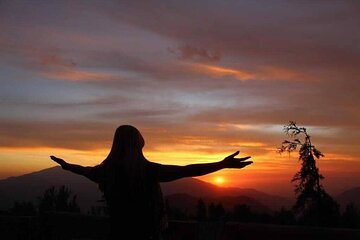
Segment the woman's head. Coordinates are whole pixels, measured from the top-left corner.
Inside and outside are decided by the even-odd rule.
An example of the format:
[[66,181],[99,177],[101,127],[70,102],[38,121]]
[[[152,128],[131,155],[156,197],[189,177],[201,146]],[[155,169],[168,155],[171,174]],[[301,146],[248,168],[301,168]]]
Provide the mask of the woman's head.
[[134,190],[138,189],[142,189],[142,185],[141,181],[144,177],[144,164],[146,160],[143,154],[142,150],[145,144],[142,136],[138,129],[130,125],[121,125],[116,130],[113,139],[112,147],[108,156],[102,163],[105,167],[106,173],[106,183],[104,182],[100,188],[105,189],[105,184],[107,189],[111,192],[116,189],[118,184],[128,182],[128,185],[133,186]]
[[121,125],[116,129],[113,140],[111,151],[115,153],[118,153],[125,156],[132,156],[141,153],[145,143],[143,138],[139,130],[134,127],[130,125]]

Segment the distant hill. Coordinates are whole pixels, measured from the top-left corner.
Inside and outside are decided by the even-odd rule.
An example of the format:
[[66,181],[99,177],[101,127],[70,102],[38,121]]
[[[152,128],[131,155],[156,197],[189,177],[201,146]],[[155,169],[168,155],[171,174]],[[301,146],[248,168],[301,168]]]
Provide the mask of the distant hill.
[[[54,167],[16,177],[11,177],[0,181],[0,209],[7,209],[12,206],[14,201],[36,201],[37,196],[41,196],[45,189],[51,186],[59,186],[64,185],[70,188],[72,192],[76,194],[78,202],[83,210],[87,209],[92,206],[98,205],[97,201],[101,199],[101,194],[96,183],[94,183],[84,177],[63,170],[59,167]],[[270,195],[253,189],[229,188],[224,188],[193,178],[186,178],[175,181],[161,184],[164,196],[168,196],[171,200],[173,204],[181,204],[179,199],[187,199],[190,203],[187,207],[192,205],[195,200],[196,204],[200,197],[209,202],[217,202],[220,200],[227,204],[223,207],[230,207],[237,203],[246,204],[253,208],[261,211],[276,210],[283,206],[288,207],[292,204],[288,199],[277,196]]]
[[356,187],[343,192],[340,194],[336,196],[336,199],[343,209],[344,209],[347,204],[352,203],[356,204],[359,208],[360,206],[360,187]]
[[254,189],[246,188],[223,187],[219,187],[213,184],[208,183],[194,178],[185,178],[176,181],[162,184],[162,188],[165,195],[177,193],[186,193],[190,195],[195,197],[208,198],[218,198],[226,196],[231,197],[246,196],[257,201],[261,204],[269,208],[269,209],[276,210],[282,207],[290,207],[293,203],[291,200],[283,197],[268,194]]
[[59,186],[64,185],[68,187],[73,193],[77,195],[77,200],[82,209],[87,209],[91,206],[97,205],[97,200],[101,200],[101,195],[96,184],[87,179],[86,178],[61,169],[61,167],[54,167],[16,177],[11,177],[0,181],[0,209],[7,209],[12,206],[14,201],[36,201],[37,197],[42,195],[45,189],[49,188],[51,186]]

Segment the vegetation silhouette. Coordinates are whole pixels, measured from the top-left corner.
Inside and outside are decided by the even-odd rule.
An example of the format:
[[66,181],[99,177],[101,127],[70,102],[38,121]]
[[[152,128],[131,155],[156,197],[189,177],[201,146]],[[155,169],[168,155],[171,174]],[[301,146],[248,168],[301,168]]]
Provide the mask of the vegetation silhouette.
[[341,226],[348,228],[359,228],[360,226],[360,209],[353,203],[349,203],[345,208],[345,210],[342,215],[341,222]]
[[[319,173],[319,169],[317,168],[315,159],[319,159],[324,156],[312,143],[306,128],[297,126],[294,121],[290,121],[288,125],[284,126],[284,131],[290,139],[283,141],[281,147],[278,149],[281,154],[286,151],[290,153],[294,151],[299,147],[299,161],[301,161],[301,168],[295,175],[292,180],[292,182],[296,182],[295,190],[296,200],[293,210],[299,224],[325,226],[337,226],[338,224],[340,214],[339,209],[339,205],[325,190],[320,181],[325,178]],[[303,140],[299,139],[303,136]]]
[[80,212],[80,208],[77,203],[76,199],[78,195],[73,195],[70,189],[67,187],[63,185],[58,188],[58,189],[54,186],[52,186],[44,191],[43,195],[38,198],[39,202],[38,208],[40,213],[47,212],[69,212],[78,213]]
[[167,219],[165,209],[165,205],[160,185],[160,182],[167,182],[186,177],[193,177],[205,175],[226,168],[240,169],[252,163],[252,161],[245,161],[251,157],[235,158],[239,153],[239,150],[217,162],[197,164],[192,164],[184,166],[159,164],[146,159],[142,152],[145,142],[139,130],[130,125],[122,125],[117,128],[115,132],[111,149],[106,159],[101,163],[95,166],[84,166],[68,163],[64,160],[54,156],[50,156],[52,160],[59,164],[63,169],[82,175],[97,183],[104,196],[108,208],[110,219],[111,239],[120,239],[125,236],[131,236],[131,239],[161,239],[162,232],[167,228]]
[[205,202],[204,203],[203,199],[199,199],[196,208],[197,206],[197,220],[200,221],[204,221],[206,220],[208,216],[207,209]]
[[51,186],[44,191],[42,195],[37,197],[35,205],[33,201],[14,201],[12,207],[10,208],[8,213],[13,216],[35,216],[41,214],[52,212],[80,213],[80,208],[77,202],[77,195],[72,193],[70,189],[64,185],[57,187]]
[[210,221],[217,221],[222,219],[225,215],[225,210],[221,202],[220,202],[216,204],[211,202],[208,208],[208,217]]

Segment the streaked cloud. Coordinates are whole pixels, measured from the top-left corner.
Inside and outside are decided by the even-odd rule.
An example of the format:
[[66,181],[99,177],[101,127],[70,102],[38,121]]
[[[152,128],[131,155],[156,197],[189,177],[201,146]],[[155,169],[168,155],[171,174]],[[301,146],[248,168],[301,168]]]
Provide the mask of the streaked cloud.
[[201,64],[195,64],[194,67],[194,71],[197,72],[203,73],[210,76],[217,78],[230,77],[232,77],[239,80],[248,80],[255,79],[255,75],[245,71],[218,66]]
[[59,71],[55,71],[44,73],[39,74],[45,78],[61,80],[80,81],[100,81],[113,80],[119,78],[118,76],[105,72],[105,73],[90,71],[64,69],[64,70]]

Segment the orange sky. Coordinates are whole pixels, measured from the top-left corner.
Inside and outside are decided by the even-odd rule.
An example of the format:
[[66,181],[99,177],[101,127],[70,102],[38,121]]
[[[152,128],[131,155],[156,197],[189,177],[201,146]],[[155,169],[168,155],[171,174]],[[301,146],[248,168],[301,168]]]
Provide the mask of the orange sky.
[[251,155],[255,164],[241,170],[223,170],[200,178],[224,186],[248,187],[283,195],[292,195],[291,178],[299,168],[296,154],[280,156],[275,150],[286,137],[281,128],[291,120],[307,128],[315,144],[326,156],[317,162],[325,178],[324,185],[329,191],[334,193],[360,185],[360,110],[358,105],[360,85],[358,13],[359,4],[353,1],[331,2],[324,4],[320,1],[310,3],[280,1],[276,3],[245,1],[199,1],[195,3],[173,2],[158,2],[146,3],[90,0],[92,1],[60,1],[48,3],[44,1],[9,1],[0,3],[0,179],[54,166],[47,156],[56,155],[72,162],[87,165],[97,164],[106,157],[116,126],[124,124],[134,125],[142,132],[146,141],[145,153],[149,160],[166,164],[184,164],[218,161],[239,149],[242,156]]

